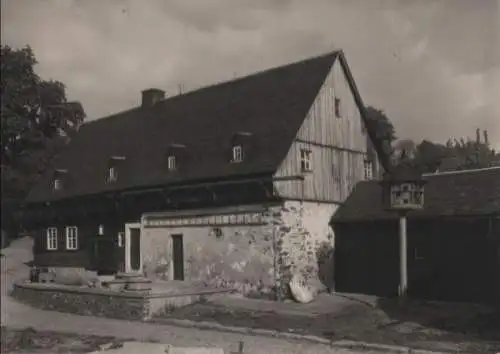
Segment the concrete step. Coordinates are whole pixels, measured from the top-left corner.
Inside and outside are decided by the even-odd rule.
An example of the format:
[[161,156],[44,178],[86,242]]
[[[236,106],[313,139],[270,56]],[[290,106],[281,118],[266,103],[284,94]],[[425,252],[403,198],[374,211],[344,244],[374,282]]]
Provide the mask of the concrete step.
[[138,278],[142,278],[145,276],[141,273],[129,273],[119,272],[121,273],[117,273],[115,276],[116,279],[131,279]]

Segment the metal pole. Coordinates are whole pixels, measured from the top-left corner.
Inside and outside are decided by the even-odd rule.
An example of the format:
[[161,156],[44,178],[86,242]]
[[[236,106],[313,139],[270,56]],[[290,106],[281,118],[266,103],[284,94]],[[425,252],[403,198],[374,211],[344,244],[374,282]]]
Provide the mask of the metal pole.
[[407,294],[408,283],[407,268],[407,225],[406,214],[402,213],[399,220],[399,235],[400,257],[400,279],[399,296],[404,298]]

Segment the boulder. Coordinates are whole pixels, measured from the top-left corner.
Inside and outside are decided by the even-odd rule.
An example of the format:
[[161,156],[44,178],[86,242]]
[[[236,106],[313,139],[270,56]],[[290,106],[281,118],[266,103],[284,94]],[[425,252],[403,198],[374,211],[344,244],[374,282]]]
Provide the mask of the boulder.
[[293,275],[289,284],[290,289],[292,296],[294,300],[300,303],[309,303],[313,301],[316,297],[318,293],[318,287],[314,286],[313,282],[307,282],[305,278],[300,274]]

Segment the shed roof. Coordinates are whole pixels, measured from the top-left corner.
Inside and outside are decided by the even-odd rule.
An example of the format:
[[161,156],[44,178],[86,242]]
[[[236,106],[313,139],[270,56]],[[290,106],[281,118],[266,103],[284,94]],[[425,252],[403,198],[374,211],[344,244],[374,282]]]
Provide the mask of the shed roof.
[[[408,218],[471,215],[486,215],[495,214],[500,215],[500,167],[493,167],[484,169],[459,171],[423,175],[426,182],[424,196],[424,210],[413,211],[408,214]],[[371,221],[396,218],[396,213],[384,210],[382,203],[382,189],[377,181],[364,181],[357,184],[343,205],[339,207],[332,219],[332,223]]]

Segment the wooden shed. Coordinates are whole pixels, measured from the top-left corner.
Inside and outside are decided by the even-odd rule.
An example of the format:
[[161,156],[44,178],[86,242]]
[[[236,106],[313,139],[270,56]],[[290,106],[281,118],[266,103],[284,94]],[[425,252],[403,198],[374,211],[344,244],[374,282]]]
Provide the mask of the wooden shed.
[[[425,205],[423,210],[410,212],[408,216],[408,266],[409,296],[434,300],[485,303],[500,303],[500,166],[486,169],[450,172],[426,175]],[[337,211],[331,221],[335,234],[335,289],[340,292],[372,294],[382,296],[397,296],[399,277],[398,224],[397,214],[384,210],[381,200],[381,188],[377,181],[359,182],[347,200]]]

